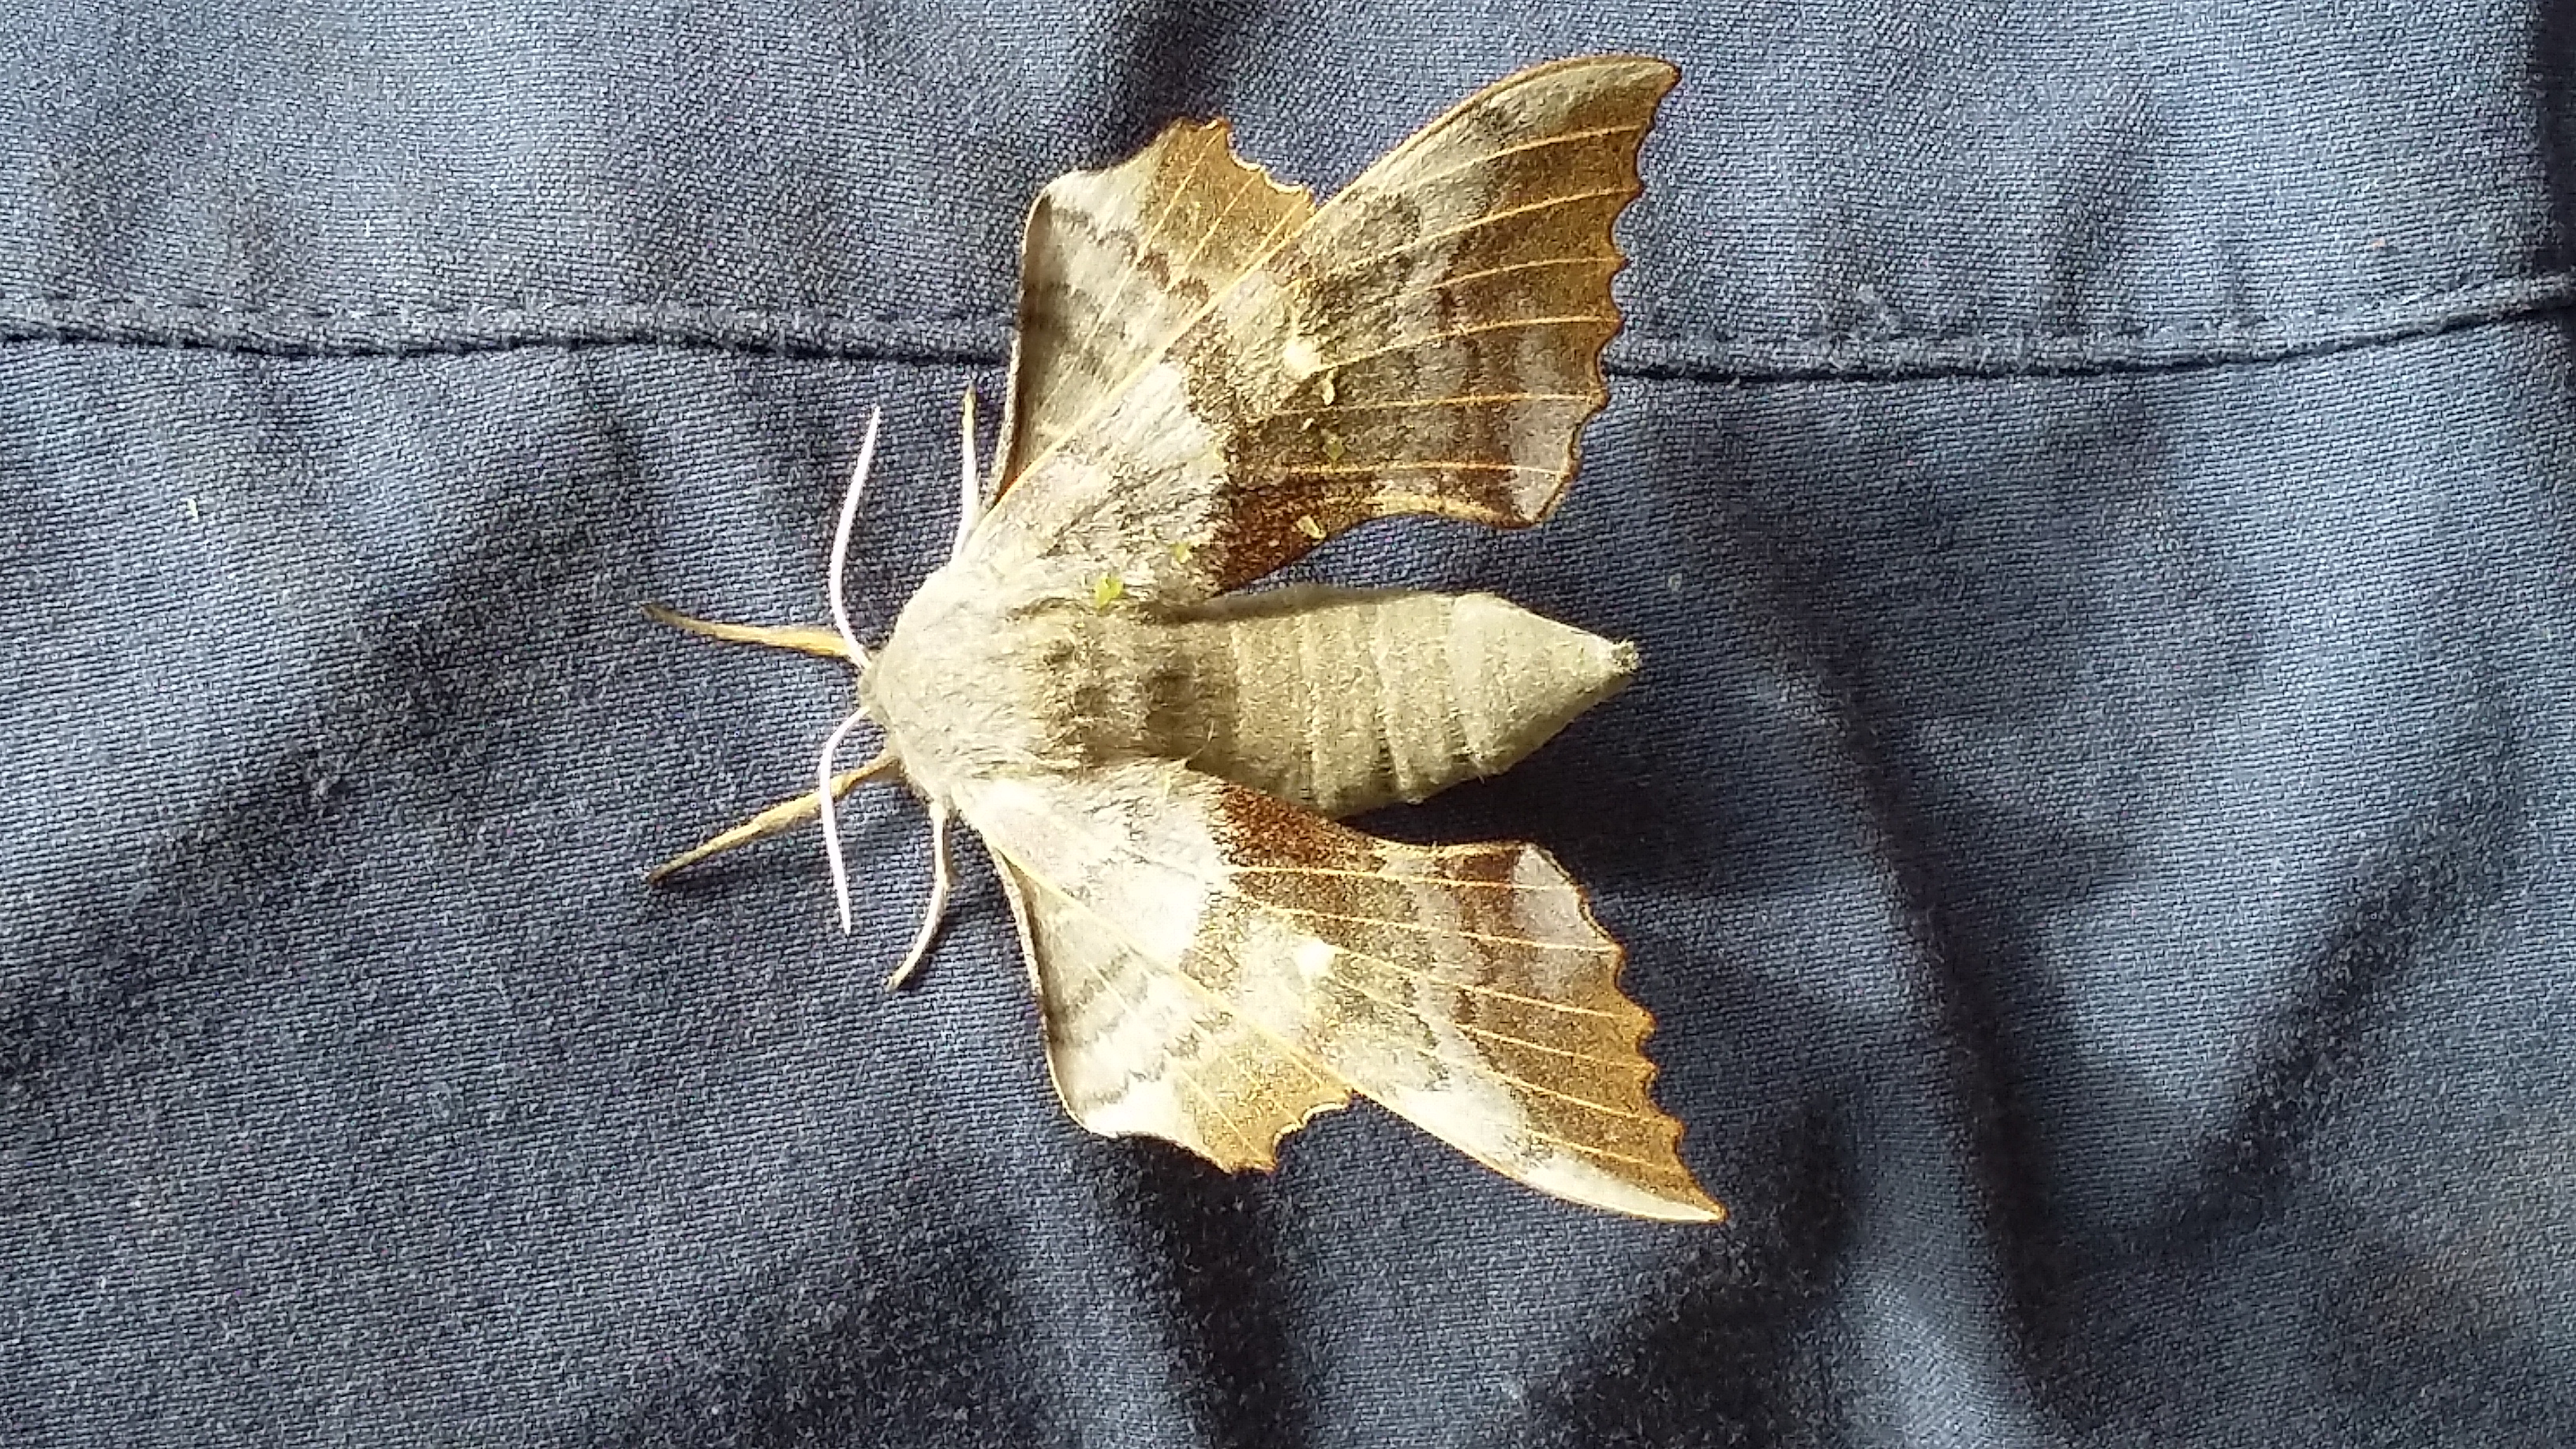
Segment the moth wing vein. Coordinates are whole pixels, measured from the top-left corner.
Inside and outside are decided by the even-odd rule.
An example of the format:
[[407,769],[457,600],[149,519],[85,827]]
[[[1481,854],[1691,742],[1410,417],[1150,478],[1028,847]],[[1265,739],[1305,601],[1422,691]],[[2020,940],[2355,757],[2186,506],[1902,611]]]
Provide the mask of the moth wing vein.
[[1338,952],[1359,960],[1375,963],[1398,976],[1463,992],[1537,1006],[1568,1014],[1618,1020],[1627,1018],[1625,1013],[1552,1001],[1487,985],[1435,974],[1423,968],[1410,967],[1384,956],[1329,942]]
[[1598,253],[1577,253],[1539,258],[1471,271],[1446,274],[1434,281],[1388,293],[1380,301],[1387,303],[1409,297],[1444,291],[1462,284],[1518,272],[1577,266],[1623,266],[1628,258],[1615,251]]
[[1615,1057],[1567,1049],[1464,1022],[1452,1022],[1459,1030],[1490,1040],[1576,1061],[1629,1073],[1642,1083],[1653,1073],[1651,1062],[1640,1066],[1639,1054],[1633,1052]]
[[1527,141],[1475,154],[1457,163],[1435,171],[1403,177],[1399,184],[1386,189],[1387,194],[1400,194],[1424,188],[1501,158],[1612,135],[1639,134],[1648,129],[1645,123],[1595,127],[1547,133]]
[[1595,400],[1595,393],[1530,392],[1459,394],[1444,397],[1404,398],[1371,402],[1339,402],[1311,407],[1286,408],[1247,417],[1247,423],[1257,424],[1283,418],[1341,413],[1399,411],[1420,409],[1481,406],[1548,401],[1590,402]]
[[1568,1149],[1584,1155],[1626,1163],[1649,1170],[1658,1177],[1671,1174],[1671,1165],[1606,1148],[1565,1138],[1523,1123],[1515,1130],[1532,1139]]
[[[1502,472],[1553,475],[1564,469],[1546,465],[1463,459],[1399,459],[1389,458],[1352,463],[1301,465],[1270,470],[1258,476],[1271,478],[1296,477],[1369,476],[1407,472]],[[1381,497],[1410,496],[1380,494]]]
[[[1346,868],[1294,865],[1235,864],[1229,868],[1235,874],[1279,874],[1350,878],[1373,880],[1434,882],[1466,888],[1498,888],[1535,892],[1564,890],[1563,884],[1555,882],[1532,883],[1514,880],[1472,880],[1425,872],[1367,871]],[[1424,852],[1437,857],[1459,854],[1483,856],[1494,852],[1471,847],[1433,847]]]
[[[1561,1090],[1523,1079],[1479,1058],[1479,1074],[1542,1095],[1561,1100],[1608,1117],[1657,1124],[1669,1120],[1659,1113],[1642,1113],[1593,1101]],[[1419,1013],[1401,1002],[1381,996],[1336,973],[1332,977],[1343,989],[1409,1016],[1419,1017]],[[1462,1024],[1443,1020],[1442,1026]]]
[[[1205,228],[1193,243],[1189,253],[1178,270],[1185,271],[1195,269],[1208,244],[1233,214],[1249,192],[1252,185],[1262,184],[1260,171],[1256,168],[1249,174],[1239,174],[1236,185],[1228,194],[1222,206],[1217,208]],[[1230,286],[1233,279],[1227,279]]]
[[1315,369],[1319,372],[1329,372],[1382,356],[1423,349],[1437,344],[1485,334],[1550,327],[1608,323],[1615,327],[1623,320],[1615,313],[1582,313],[1506,319],[1431,333],[1400,338],[1386,345],[1322,362]]
[[1414,920],[1343,913],[1262,901],[1263,908],[1284,914],[1407,930],[1446,937],[1545,950],[1568,951],[1599,955],[1610,954],[1610,949],[1599,944],[1544,940],[1437,926]]
[[1634,182],[1610,188],[1563,194],[1478,215],[1462,222],[1420,233],[1403,244],[1308,273],[1309,278],[1318,279],[1341,275],[1417,250],[1424,246],[1527,215],[1551,210],[1582,201],[1634,197],[1641,188]]

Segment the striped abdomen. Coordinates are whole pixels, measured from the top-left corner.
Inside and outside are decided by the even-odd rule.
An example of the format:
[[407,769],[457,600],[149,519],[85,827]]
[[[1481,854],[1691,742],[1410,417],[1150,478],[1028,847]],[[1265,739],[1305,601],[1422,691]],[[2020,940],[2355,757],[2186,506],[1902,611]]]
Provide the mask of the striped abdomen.
[[1492,596],[1294,586],[1226,597],[1175,618],[1142,622],[1123,640],[1126,668],[1106,671],[1138,692],[1107,706],[1142,736],[1114,727],[1104,732],[1201,770],[1341,817],[1398,800],[1417,801],[1462,780],[1505,771],[1627,680],[1636,665],[1634,648],[1547,619]]

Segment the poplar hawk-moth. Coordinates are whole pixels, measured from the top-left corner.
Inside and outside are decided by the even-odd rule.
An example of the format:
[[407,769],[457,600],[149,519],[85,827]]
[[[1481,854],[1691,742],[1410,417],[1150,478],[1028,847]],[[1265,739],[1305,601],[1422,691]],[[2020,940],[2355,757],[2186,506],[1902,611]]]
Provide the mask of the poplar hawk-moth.
[[1043,1012],[1047,1057],[1066,1108],[1095,1132],[1161,1136],[1230,1169],[1272,1167],[1278,1141],[1317,1114],[1365,1094],[1494,1169],[1562,1198],[1650,1218],[1714,1221],[1724,1215],[1678,1158],[1679,1125],[1650,1100],[1649,1017],[1616,987],[1621,954],[1558,863],[1533,844],[1395,844],[1334,822],[1509,768],[1631,675],[1634,651],[1485,595],[1287,585],[1236,593],[1360,521],[1417,512],[1520,528],[1550,515],[1576,467],[1576,431],[1607,399],[1599,356],[1615,330],[1613,221],[1641,188],[1637,152],[1675,69],[1650,57],[1601,56],[1540,65],[1483,90],[1402,143],[1323,206],[1234,154],[1226,121],[1175,123],[1129,162],[1047,184],[1027,216],[1017,331],[997,464],[977,482],[970,391],[962,520],[952,558],[924,581],[873,654],[842,629],[764,629],[657,616],[702,632],[844,657],[859,669],[859,715],[884,731],[880,756],[668,863],[666,871],[813,816],[860,779],[901,777],[928,806],[940,872],[906,972],[927,947],[945,897],[947,824],[962,817],[990,848]]

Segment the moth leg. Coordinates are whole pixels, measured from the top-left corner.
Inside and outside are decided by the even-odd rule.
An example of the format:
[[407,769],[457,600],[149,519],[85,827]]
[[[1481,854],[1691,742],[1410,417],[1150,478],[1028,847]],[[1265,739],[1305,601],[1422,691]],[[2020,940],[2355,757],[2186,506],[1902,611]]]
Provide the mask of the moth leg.
[[846,662],[852,660],[839,636],[830,629],[803,625],[772,626],[720,623],[690,617],[651,602],[641,606],[649,619],[703,637],[795,651]]
[[[833,803],[838,797],[834,767],[842,744],[855,727],[869,721],[865,708],[858,708],[846,715],[826,737],[817,762],[815,800],[822,830],[830,878],[834,892],[840,925],[845,935],[853,930],[851,898],[847,868]],[[882,749],[873,764],[893,756],[891,748]]]
[[1038,950],[1026,893],[1015,870],[1006,861],[997,859],[996,873],[1012,915],[1029,981],[1037,1000],[1044,1001],[1044,980],[1038,966]]
[[[808,790],[772,806],[649,870],[644,879],[655,884],[679,870],[719,853],[786,832],[818,814],[821,807],[818,791]],[[831,793],[835,799],[844,796],[861,784],[886,772],[896,763],[892,754],[881,754],[865,764],[832,778]]]
[[951,890],[952,878],[948,850],[948,833],[953,811],[943,803],[933,801],[929,810],[932,838],[933,880],[923,920],[903,961],[887,979],[887,990],[900,989],[923,962],[942,925]]
[[968,537],[979,520],[984,506],[984,486],[977,473],[975,454],[977,436],[975,391],[971,384],[963,392],[961,402],[961,486],[958,522],[952,557],[963,552]]

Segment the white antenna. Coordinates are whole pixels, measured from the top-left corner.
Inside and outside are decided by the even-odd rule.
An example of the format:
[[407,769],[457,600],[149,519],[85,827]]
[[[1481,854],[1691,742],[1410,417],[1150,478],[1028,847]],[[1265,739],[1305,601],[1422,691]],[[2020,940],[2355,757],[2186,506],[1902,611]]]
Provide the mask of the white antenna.
[[[840,511],[829,556],[827,597],[835,629],[855,666],[864,674],[872,659],[856,638],[846,602],[846,566],[859,505],[872,464],[881,422],[881,409],[873,407]],[[863,707],[852,711],[829,733],[822,747],[817,770],[818,813],[841,927],[846,935],[853,930],[851,890],[835,812],[834,780],[838,751],[850,732],[868,719]]]
[[852,661],[864,672],[870,662],[870,653],[859,643],[851,624],[845,596],[846,566],[858,508],[870,470],[881,421],[881,408],[872,408],[863,440],[841,508],[830,552],[827,579],[827,598],[835,628]]

